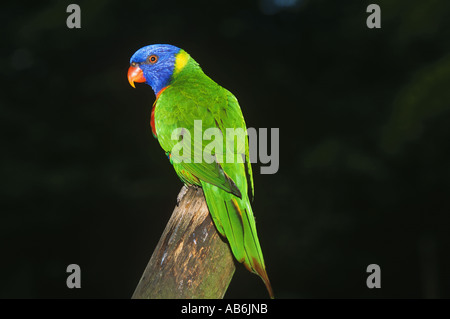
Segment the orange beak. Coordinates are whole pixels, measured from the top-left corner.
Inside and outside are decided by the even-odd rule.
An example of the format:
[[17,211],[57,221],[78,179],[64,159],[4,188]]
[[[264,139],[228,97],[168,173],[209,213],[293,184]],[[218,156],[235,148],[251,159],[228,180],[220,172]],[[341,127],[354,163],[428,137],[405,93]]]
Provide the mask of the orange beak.
[[130,84],[134,89],[135,87],[134,82],[141,83],[146,82],[146,80],[143,74],[143,71],[137,66],[130,66],[128,72],[127,77],[128,75],[128,80]]

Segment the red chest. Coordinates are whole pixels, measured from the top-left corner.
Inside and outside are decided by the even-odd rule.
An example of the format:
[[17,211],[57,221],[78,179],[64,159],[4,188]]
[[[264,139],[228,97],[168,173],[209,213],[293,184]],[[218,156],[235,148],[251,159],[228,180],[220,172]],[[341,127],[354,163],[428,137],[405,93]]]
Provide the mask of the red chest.
[[155,125],[155,121],[154,114],[156,106],[156,101],[155,101],[152,108],[151,115],[150,123],[152,131],[152,135],[153,134],[156,139],[157,137]]
[[167,86],[163,88],[156,94],[156,99],[152,107],[150,123],[152,131],[152,135],[153,134],[156,139],[157,137],[157,136],[155,124],[155,111],[157,102],[160,96],[163,92],[165,90],[170,86]]

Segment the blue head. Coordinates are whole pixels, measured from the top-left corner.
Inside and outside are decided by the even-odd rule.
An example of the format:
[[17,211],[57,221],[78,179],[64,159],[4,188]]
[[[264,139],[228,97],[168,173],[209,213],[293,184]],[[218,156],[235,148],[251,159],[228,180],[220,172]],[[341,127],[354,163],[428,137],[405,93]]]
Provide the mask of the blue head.
[[179,48],[172,45],[162,44],[155,44],[143,47],[134,53],[130,60],[130,67],[128,73],[128,79],[131,85],[134,87],[134,82],[144,82],[151,86],[155,94],[168,85],[174,72],[180,51],[184,52]]

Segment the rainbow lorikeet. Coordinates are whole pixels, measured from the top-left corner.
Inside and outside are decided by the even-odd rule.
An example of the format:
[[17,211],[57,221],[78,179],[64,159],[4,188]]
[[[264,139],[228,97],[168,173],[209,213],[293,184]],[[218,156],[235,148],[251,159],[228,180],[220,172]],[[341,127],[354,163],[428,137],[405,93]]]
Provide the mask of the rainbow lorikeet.
[[[236,160],[231,162],[221,161],[185,161],[172,150],[179,141],[173,138],[173,131],[181,128],[192,133],[197,129],[204,131],[209,128],[218,128],[225,138],[227,128],[242,128],[246,135],[246,125],[238,102],[232,93],[217,84],[204,73],[197,62],[185,51],[175,46],[156,44],[142,47],[131,57],[128,78],[130,84],[135,87],[134,82],[145,83],[151,86],[156,95],[151,114],[151,126],[153,135],[157,138],[181,180],[188,186],[202,187],[209,210],[216,227],[220,234],[227,238],[235,258],[249,270],[262,278],[272,299],[273,293],[266,269],[256,230],[255,221],[248,194],[248,187],[254,192],[252,172],[249,156],[249,147],[247,137],[231,143],[232,147],[215,148],[215,155],[224,155],[228,152],[241,157],[242,161]],[[209,141],[201,141],[199,145],[194,142],[194,152],[204,150]],[[190,138],[194,139],[191,133]]]

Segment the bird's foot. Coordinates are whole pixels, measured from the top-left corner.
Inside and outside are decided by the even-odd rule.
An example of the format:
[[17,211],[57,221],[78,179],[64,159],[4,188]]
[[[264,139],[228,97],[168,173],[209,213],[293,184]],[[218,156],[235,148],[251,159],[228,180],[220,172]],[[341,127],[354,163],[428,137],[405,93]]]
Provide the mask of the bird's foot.
[[178,207],[180,203],[183,198],[186,194],[188,190],[188,187],[185,185],[184,184],[181,190],[177,196],[177,205]]

